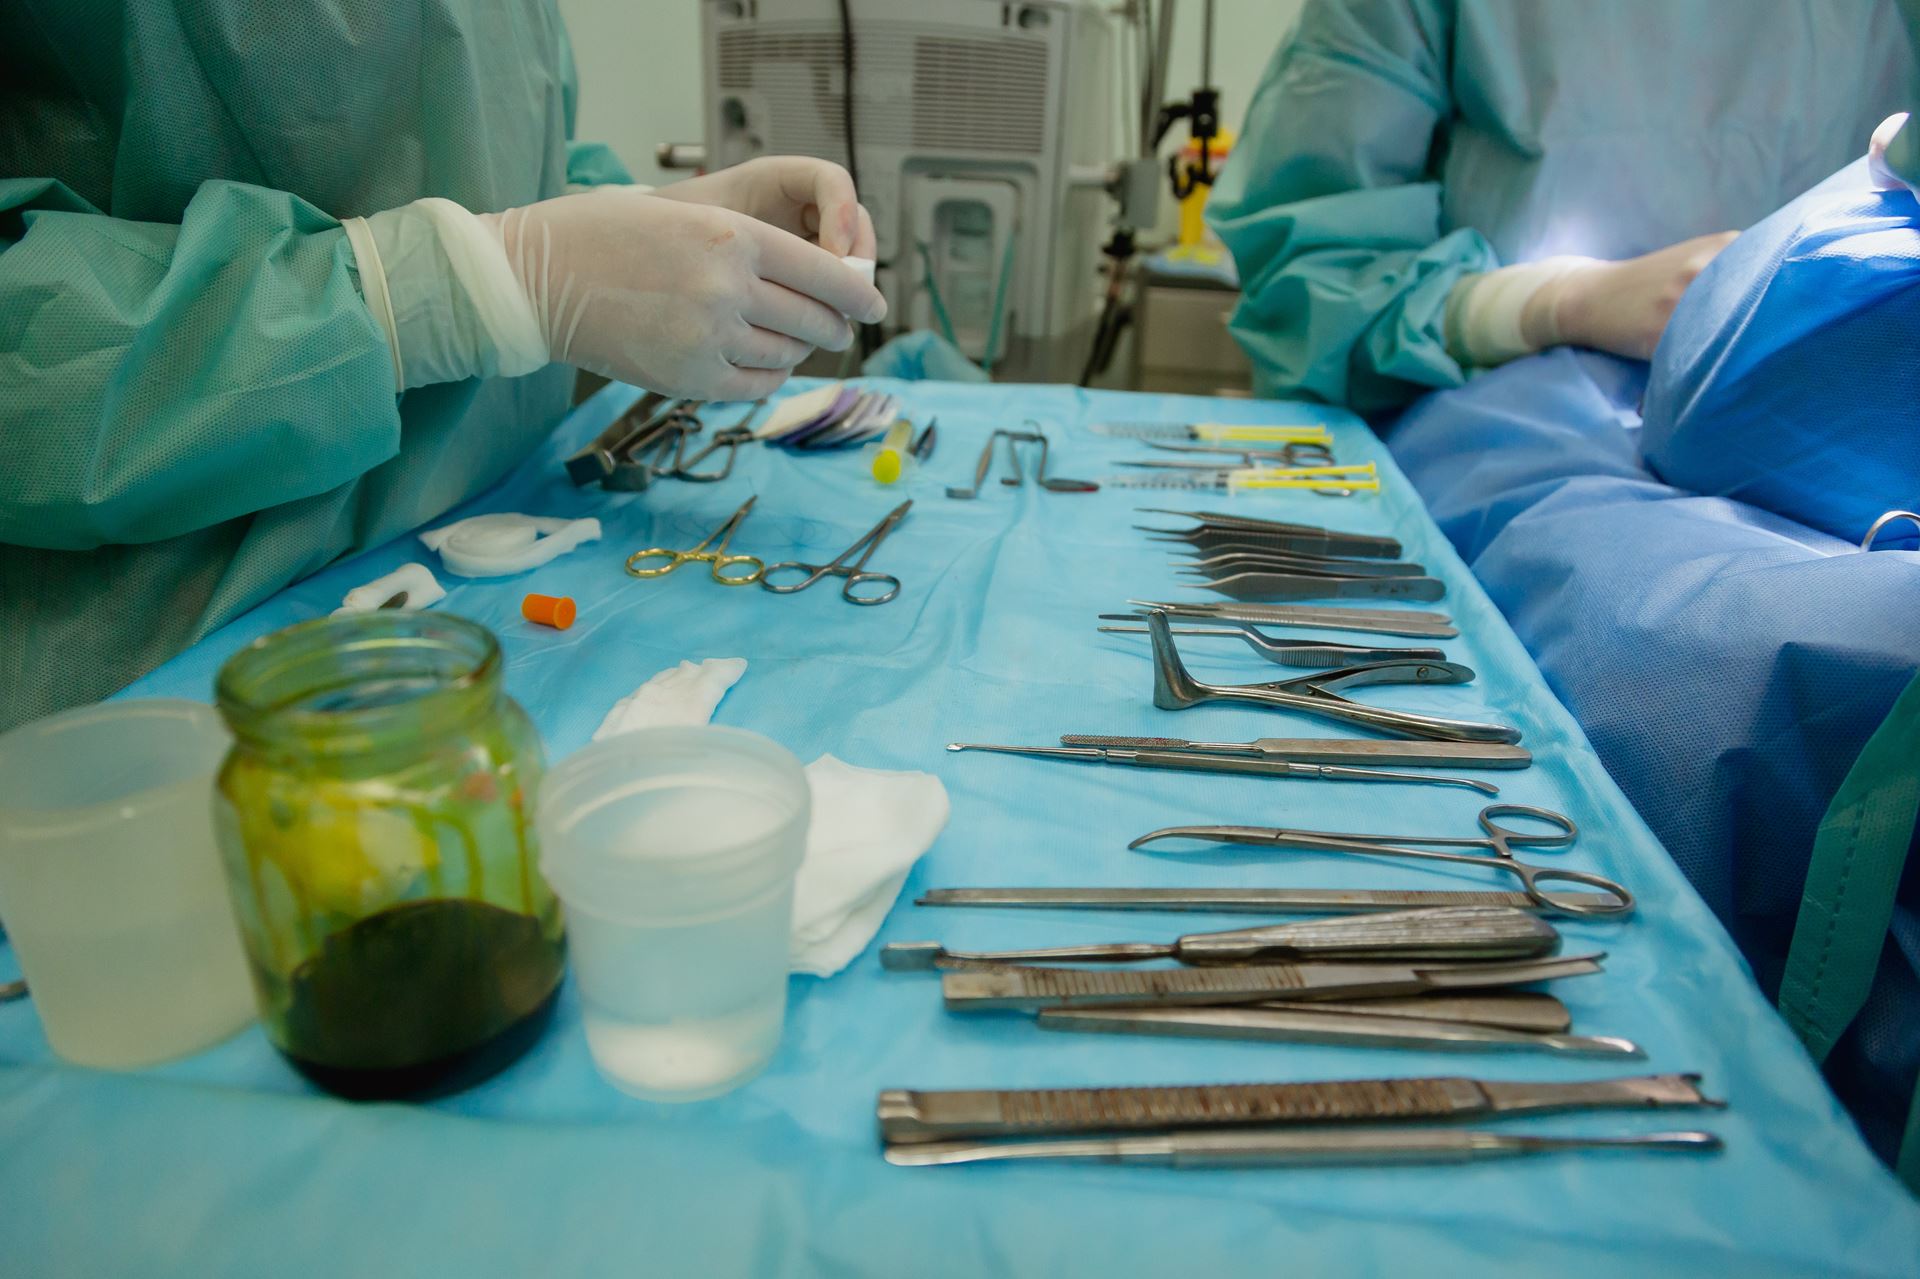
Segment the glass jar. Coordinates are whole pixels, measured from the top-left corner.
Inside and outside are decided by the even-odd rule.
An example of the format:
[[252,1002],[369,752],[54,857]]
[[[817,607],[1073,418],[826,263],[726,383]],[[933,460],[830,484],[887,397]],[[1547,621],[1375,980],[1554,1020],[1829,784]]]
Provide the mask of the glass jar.
[[234,655],[218,673],[216,701],[236,740],[216,782],[216,820],[229,888],[250,962],[259,1012],[269,1038],[293,1065],[322,1088],[354,1098],[420,1097],[454,1091],[495,1073],[532,1045],[549,1017],[566,961],[561,909],[538,871],[532,808],[543,767],[538,735],[525,714],[502,690],[502,652],[486,628],[446,613],[376,612],[308,621],[264,637]]

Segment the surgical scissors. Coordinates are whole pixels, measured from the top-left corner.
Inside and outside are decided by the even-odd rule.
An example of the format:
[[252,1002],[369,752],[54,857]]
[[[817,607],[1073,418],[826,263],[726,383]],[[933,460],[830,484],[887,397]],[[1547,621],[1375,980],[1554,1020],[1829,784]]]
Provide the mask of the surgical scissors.
[[[910,499],[899,505],[864,535],[828,564],[819,565],[798,561],[786,561],[765,566],[760,579],[762,588],[777,594],[788,594],[804,590],[828,575],[846,578],[840,592],[847,603],[859,605],[879,605],[890,601],[899,594],[901,581],[891,574],[867,571],[863,568],[873,553],[905,516],[912,504]],[[774,573],[791,571],[807,574],[802,581],[777,586],[770,580]],[[867,583],[881,584],[885,589],[879,594],[859,594],[857,590]]]
[[[709,564],[712,578],[723,585],[734,586],[750,585],[761,579],[766,567],[761,559],[745,555],[726,554],[732,535],[757,501],[757,495],[748,498],[723,524],[694,547],[684,550],[661,547],[651,547],[636,552],[626,560],[626,571],[637,578],[655,578],[665,576],[686,563],[701,562]],[[649,559],[665,559],[666,564],[647,567],[636,567],[640,562]],[[751,570],[745,575],[731,574],[725,571],[735,566],[748,566]]]
[[[1536,905],[1570,915],[1606,916],[1627,914],[1634,909],[1634,897],[1620,884],[1592,873],[1526,863],[1515,857],[1514,848],[1558,849],[1570,846],[1578,837],[1578,828],[1565,814],[1521,804],[1493,804],[1482,809],[1478,816],[1482,838],[1373,835],[1242,826],[1204,825],[1163,828],[1133,840],[1128,847],[1136,850],[1159,840],[1177,838],[1295,850],[1312,850],[1425,859],[1488,867],[1516,877],[1525,896]],[[1599,890],[1614,900],[1597,902],[1558,897],[1538,886],[1543,881],[1574,884]],[[1535,820],[1554,828],[1548,831],[1527,831],[1504,825],[1499,819],[1516,817]],[[1475,848],[1490,850],[1491,856],[1441,850]]]

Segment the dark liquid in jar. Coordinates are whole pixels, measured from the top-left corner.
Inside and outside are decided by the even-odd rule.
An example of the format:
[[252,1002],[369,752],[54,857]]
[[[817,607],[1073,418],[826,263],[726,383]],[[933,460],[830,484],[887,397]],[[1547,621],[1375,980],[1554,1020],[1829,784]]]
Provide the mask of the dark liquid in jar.
[[306,1076],[325,1090],[353,1099],[417,1099],[456,1092],[498,1072],[531,1047],[550,1018],[564,963],[564,940],[549,935],[537,918],[471,900],[438,899],[406,904],[378,913],[328,937],[319,954],[294,970],[280,1051]]

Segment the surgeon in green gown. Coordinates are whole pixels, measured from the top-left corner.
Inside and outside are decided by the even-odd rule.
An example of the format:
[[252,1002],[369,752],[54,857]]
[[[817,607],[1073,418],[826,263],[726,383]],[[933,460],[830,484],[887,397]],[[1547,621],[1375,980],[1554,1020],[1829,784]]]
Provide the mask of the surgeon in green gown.
[[873,229],[844,170],[819,160],[773,157],[647,192],[635,187],[607,149],[572,142],[572,59],[553,0],[170,0],[64,0],[56,5],[0,0],[0,729],[113,691],[292,581],[434,518],[496,481],[534,448],[568,408],[576,367],[676,395],[752,399],[776,387],[811,349],[845,349],[854,324],[879,319],[885,302],[840,256],[873,256]]
[[1368,411],[1391,409],[1432,388],[1458,385],[1474,370],[1549,346],[1572,343],[1643,360],[1650,356],[1683,289],[1734,234],[1861,155],[1879,122],[1920,100],[1915,0],[1310,0],[1269,66],[1209,206],[1209,219],[1237,261],[1244,295],[1231,326],[1252,359],[1261,394],[1312,397]]

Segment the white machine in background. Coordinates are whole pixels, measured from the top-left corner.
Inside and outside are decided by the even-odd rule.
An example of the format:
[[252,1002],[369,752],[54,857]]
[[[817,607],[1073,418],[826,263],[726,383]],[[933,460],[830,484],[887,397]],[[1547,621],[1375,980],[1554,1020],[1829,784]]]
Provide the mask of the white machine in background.
[[[1116,138],[1115,72],[1122,18],[1078,0],[1009,4],[994,0],[849,0],[845,29],[839,0],[702,0],[706,164],[717,169],[765,154],[806,154],[849,165],[876,225],[880,286],[890,302],[887,334],[907,329],[949,330],[966,355],[1012,380],[1072,381],[1079,376],[1091,342],[1101,291],[1101,239],[1111,216],[1110,171],[1134,140]],[[849,29],[852,40],[853,91],[850,119],[846,100]]]

